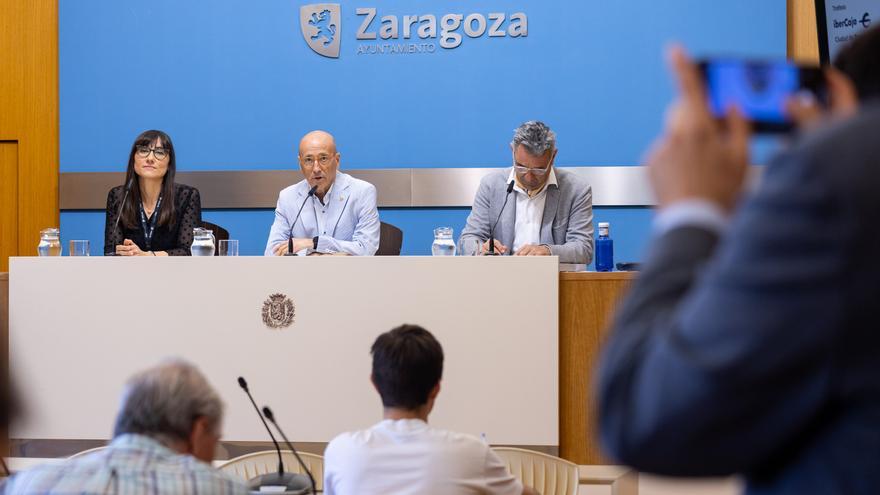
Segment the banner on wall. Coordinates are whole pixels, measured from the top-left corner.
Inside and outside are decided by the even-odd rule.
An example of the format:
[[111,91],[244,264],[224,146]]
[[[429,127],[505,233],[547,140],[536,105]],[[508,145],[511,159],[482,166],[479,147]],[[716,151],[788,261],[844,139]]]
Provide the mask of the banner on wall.
[[[441,16],[439,20],[435,14],[411,15],[381,12],[376,7],[357,7],[355,11],[360,22],[355,35],[357,55],[397,54],[427,54],[436,53],[438,47],[449,50],[460,47],[465,38],[520,38],[528,36],[528,16],[523,12],[508,14],[500,12],[463,14],[449,13]],[[340,4],[321,3],[304,5],[300,9],[300,27],[304,40],[315,53],[328,58],[339,58],[343,32],[341,24],[342,8]]]

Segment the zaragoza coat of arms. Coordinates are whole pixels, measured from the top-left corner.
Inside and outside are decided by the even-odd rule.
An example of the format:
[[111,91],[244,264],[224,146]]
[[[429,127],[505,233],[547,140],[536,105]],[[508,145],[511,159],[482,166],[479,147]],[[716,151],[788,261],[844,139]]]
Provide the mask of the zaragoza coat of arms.
[[264,303],[262,309],[262,319],[264,324],[269,328],[275,329],[288,327],[293,323],[295,314],[295,307],[293,301],[283,294],[277,293],[271,295]]

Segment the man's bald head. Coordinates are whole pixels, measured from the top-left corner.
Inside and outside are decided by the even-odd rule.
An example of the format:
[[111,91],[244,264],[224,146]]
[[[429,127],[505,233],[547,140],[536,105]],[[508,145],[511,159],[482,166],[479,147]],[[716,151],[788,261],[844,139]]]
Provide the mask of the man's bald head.
[[310,186],[317,186],[316,195],[322,200],[331,187],[335,179],[340,160],[340,155],[337,150],[334,137],[329,133],[321,130],[316,130],[308,133],[301,139],[299,147],[299,162],[303,175],[308,182]]
[[315,148],[327,149],[332,150],[332,154],[336,154],[336,149],[335,138],[328,132],[321,130],[315,130],[306,134],[301,140],[299,146],[299,153],[300,157],[304,156],[304,149]]

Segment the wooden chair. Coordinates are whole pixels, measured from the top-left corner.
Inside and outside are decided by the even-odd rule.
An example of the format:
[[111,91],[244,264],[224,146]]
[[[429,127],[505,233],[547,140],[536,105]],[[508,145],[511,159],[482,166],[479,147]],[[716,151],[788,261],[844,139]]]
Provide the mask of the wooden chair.
[[495,447],[493,449],[505,463],[511,473],[526,485],[531,487],[543,495],[577,495],[579,482],[578,466],[566,460],[543,453],[523,449],[508,447]]

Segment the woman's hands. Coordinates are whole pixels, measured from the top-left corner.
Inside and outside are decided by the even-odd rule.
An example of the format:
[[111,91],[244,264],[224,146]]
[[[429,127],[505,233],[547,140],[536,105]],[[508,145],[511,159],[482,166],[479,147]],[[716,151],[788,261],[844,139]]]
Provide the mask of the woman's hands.
[[122,245],[116,245],[116,256],[149,256],[154,255],[150,252],[145,252],[140,249],[139,246],[129,239],[125,239]]

